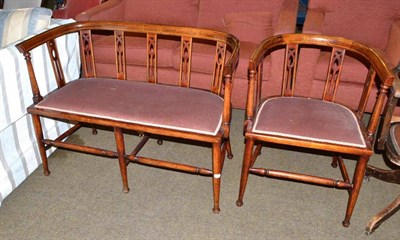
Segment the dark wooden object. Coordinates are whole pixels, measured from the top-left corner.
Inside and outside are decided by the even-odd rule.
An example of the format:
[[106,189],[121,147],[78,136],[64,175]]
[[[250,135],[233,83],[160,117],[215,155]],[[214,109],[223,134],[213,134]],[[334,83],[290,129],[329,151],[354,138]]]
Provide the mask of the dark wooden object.
[[[397,150],[399,147],[398,139],[400,139],[400,123],[393,118],[394,109],[397,105],[398,100],[400,96],[400,62],[394,72],[397,77],[394,81],[390,93],[382,123],[382,127],[377,146],[378,150],[384,150],[384,153],[387,158],[398,169],[382,169],[369,165],[367,166],[366,175],[367,178],[373,177],[386,182],[400,184],[400,169],[398,168],[400,165],[400,154]],[[366,227],[366,233],[369,235],[375,231],[382,223],[400,209],[400,195],[395,200],[381,210],[381,211],[371,218]],[[392,119],[396,122],[392,124]]]
[[[368,47],[353,41],[339,37],[303,34],[290,34],[271,37],[263,41],[253,53],[249,62],[249,84],[244,131],[246,143],[243,162],[239,195],[237,205],[242,207],[244,195],[249,173],[270,177],[314,184],[348,190],[349,196],[343,226],[348,227],[360,190],[369,158],[373,153],[374,134],[384,105],[387,92],[393,81],[394,75],[380,55]],[[344,180],[331,179],[319,176],[255,167],[253,167],[264,143],[275,144],[294,149],[308,149],[316,153],[320,151],[333,155],[332,167],[339,166]],[[326,79],[325,88],[321,90],[321,99],[312,99],[296,94],[296,84],[301,84],[301,79],[296,79],[297,68],[299,59],[299,53],[303,47],[308,48],[315,48],[332,53]],[[359,57],[370,68],[361,96],[358,109],[352,110],[335,102],[335,97],[340,88],[340,76],[346,54]],[[263,60],[273,52],[281,49],[285,55],[282,84],[281,95],[262,101],[262,89],[269,89],[262,86],[262,80]],[[368,126],[362,121],[367,101],[375,80],[378,81],[379,92]],[[353,155],[357,162],[352,180],[349,176],[342,156]]]
[[[238,61],[239,43],[236,37],[225,33],[211,30],[172,26],[99,21],[97,22],[80,22],[61,26],[38,35],[17,45],[18,49],[24,54],[29,72],[34,104],[29,107],[28,111],[32,116],[39,145],[45,176],[50,174],[46,152],[49,147],[56,147],[114,158],[118,158],[122,179],[124,192],[128,192],[127,165],[131,162],[168,169],[203,175],[212,177],[214,201],[213,213],[220,212],[219,204],[221,173],[226,152],[232,159],[229,137],[231,114],[231,105],[230,101],[234,74]],[[207,143],[212,147],[212,169],[204,168],[140,156],[139,152],[151,136],[190,140]],[[81,79],[66,83],[57,49],[56,38],[69,33],[79,33],[83,74]],[[174,87],[158,84],[157,68],[159,36],[177,39],[177,47],[181,47],[180,68]],[[215,56],[211,56],[213,76],[210,80],[208,91],[191,88],[190,79],[190,72],[192,60],[192,46],[198,42],[207,44],[215,48]],[[115,134],[116,151],[68,143],[63,140],[80,128],[84,124],[112,128]],[[113,34],[115,43],[116,75],[115,79],[107,79],[97,78],[96,73],[93,39],[104,31],[106,35]],[[125,58],[128,50],[125,46],[125,37],[128,33],[145,38],[147,53],[142,57],[147,66],[147,79],[142,79],[142,83],[135,81],[127,81]],[[30,52],[34,48],[45,43],[48,48],[58,87],[48,95],[42,96],[36,78]],[[44,139],[40,119],[42,117],[75,123],[73,127],[56,139]],[[197,125],[193,126],[185,120],[193,115],[200,114],[197,110],[204,106],[208,106],[202,118],[209,119],[207,113],[218,113],[218,120],[209,123],[217,128],[215,133],[197,131]],[[142,139],[131,153],[126,153],[124,139],[124,130],[138,132]],[[191,111],[179,112],[180,107],[188,107]],[[208,99],[218,103],[218,107],[207,103]],[[166,118],[169,125],[164,125],[159,118]],[[163,94],[152,95],[152,91],[163,91]],[[166,108],[157,110],[158,103]],[[198,96],[205,102],[196,102]],[[146,114],[136,114],[139,110]],[[177,124],[183,124],[184,128]]]

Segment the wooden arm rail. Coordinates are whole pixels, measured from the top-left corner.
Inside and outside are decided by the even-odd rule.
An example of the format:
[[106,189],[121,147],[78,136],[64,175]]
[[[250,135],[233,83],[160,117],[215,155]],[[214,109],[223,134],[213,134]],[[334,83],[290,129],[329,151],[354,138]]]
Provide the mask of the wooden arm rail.
[[[127,166],[130,162],[213,177],[214,213],[219,213],[219,198],[221,175],[225,154],[232,158],[229,136],[231,115],[231,105],[230,100],[234,75],[238,64],[239,42],[237,38],[226,33],[205,29],[172,26],[117,22],[99,21],[97,22],[79,22],[61,26],[38,35],[17,45],[20,52],[24,54],[29,72],[34,104],[27,108],[32,116],[41,156],[45,175],[49,174],[46,150],[50,147],[56,147],[114,158],[118,158],[122,179],[124,192],[128,192]],[[212,147],[212,169],[138,156],[140,150],[152,136],[194,140],[207,143]],[[65,71],[59,58],[56,39],[61,35],[77,33],[80,39],[81,60],[83,72],[81,78],[67,83],[64,75]],[[68,143],[62,141],[75,132],[84,124],[109,127],[115,131],[116,151]],[[36,77],[30,51],[46,43],[58,88],[45,96],[42,95]],[[194,45],[204,45],[215,48],[214,54],[209,57],[213,67],[208,89],[199,89],[191,86],[191,70],[194,54],[192,54]],[[101,78],[96,76],[96,47],[94,43],[98,37],[103,35],[114,36],[115,50],[115,78]],[[178,74],[174,77],[175,83],[168,85],[159,83],[158,62],[162,56],[158,53],[158,43],[161,38],[177,41],[173,52],[177,53],[180,62],[176,64]],[[128,80],[126,69],[127,41],[132,39],[125,36],[133,36],[144,39],[146,52],[142,57],[147,69],[146,79]],[[76,125],[56,139],[43,139],[40,117],[75,123]],[[130,154],[126,154],[123,130],[138,132],[142,139]]]

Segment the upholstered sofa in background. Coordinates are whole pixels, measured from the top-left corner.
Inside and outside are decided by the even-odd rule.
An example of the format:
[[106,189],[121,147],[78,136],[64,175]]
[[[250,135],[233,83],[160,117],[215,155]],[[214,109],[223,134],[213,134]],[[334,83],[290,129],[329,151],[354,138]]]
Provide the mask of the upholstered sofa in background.
[[[41,162],[31,118],[26,112],[26,107],[32,104],[32,95],[28,73],[24,57],[16,48],[15,44],[38,33],[60,25],[72,22],[72,20],[63,20],[51,19],[51,10],[43,8],[4,10],[0,11],[0,37],[1,41],[0,56],[0,169],[0,203],[39,166]],[[76,79],[80,73],[80,62],[77,35],[69,35],[58,39],[55,43],[59,46],[61,63],[68,71],[64,73],[66,80]],[[40,88],[47,93],[54,88],[54,77],[50,60],[43,56],[48,56],[46,46],[40,46],[32,52],[32,61],[36,67],[34,69],[38,78]],[[68,128],[68,124],[45,120],[44,135],[51,137],[55,137]],[[47,70],[43,71],[43,65],[47,66]]]
[[63,5],[58,8],[55,10],[53,10],[53,18],[62,19],[74,18],[80,13],[85,11],[90,8],[100,4],[104,0],[66,0]]
[[[171,0],[167,1],[149,0],[108,0],[107,2],[90,9],[76,17],[76,21],[95,20],[106,20],[140,22],[149,23],[200,27],[230,32],[239,38],[241,46],[239,64],[234,83],[232,99],[233,107],[244,108],[246,103],[247,83],[247,68],[250,55],[260,41],[275,34],[295,32],[298,4],[298,0],[271,0],[267,1],[251,0]],[[169,39],[160,39],[158,47],[159,56],[158,63],[158,80],[166,83],[179,80],[179,66],[176,60],[180,56],[179,47],[179,41],[173,41]],[[116,76],[113,36],[103,36],[94,40],[94,49],[96,57],[96,72],[98,76]],[[206,59],[214,56],[212,49],[201,45],[197,47],[193,45],[193,54],[202,55],[204,60],[192,63],[191,85],[202,88],[208,88],[212,74],[204,69],[213,69],[205,65],[213,62]],[[145,79],[146,69],[146,62],[140,62],[134,55],[147,53],[145,48],[127,51],[134,54],[127,55],[127,78],[131,80],[140,79]],[[266,65],[268,65],[264,74],[266,81],[274,78],[273,74],[280,76],[282,67],[273,65],[284,56],[273,55],[278,59],[274,61],[268,60]],[[146,46],[145,44],[138,44],[132,36],[126,43],[128,48],[135,48],[139,45]],[[271,87],[279,91],[279,84],[264,84],[264,86]],[[278,72],[273,69],[280,69]],[[274,63],[270,69],[271,63]]]
[[[341,36],[360,42],[369,46],[382,53],[393,68],[397,65],[400,60],[400,1],[396,0],[363,0],[341,1],[342,2],[327,0],[309,0],[307,13],[303,28],[303,33],[312,33]],[[315,97],[321,91],[317,90],[323,88],[327,72],[327,68],[322,68],[317,66],[325,66],[330,57],[328,53],[312,51],[303,51],[300,57],[305,59],[299,67],[299,72],[297,76],[297,83],[303,83],[304,94]],[[345,104],[354,108],[359,104],[353,100],[359,98],[363,87],[363,83],[368,72],[367,68],[350,57],[346,57],[344,66],[342,72],[342,81],[344,81],[338,90],[337,101]],[[369,96],[374,99],[377,95],[377,88],[374,88],[374,92]],[[371,100],[366,110],[369,111],[372,109]],[[399,108],[395,114],[400,115]]]

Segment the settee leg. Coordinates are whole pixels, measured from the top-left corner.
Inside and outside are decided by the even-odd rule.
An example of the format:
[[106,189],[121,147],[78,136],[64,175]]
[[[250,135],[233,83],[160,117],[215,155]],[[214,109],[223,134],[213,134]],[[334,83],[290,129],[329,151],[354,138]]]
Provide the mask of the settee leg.
[[233,157],[232,149],[231,147],[230,138],[227,139],[225,145],[226,143],[227,155],[228,159],[232,159]]
[[48,165],[48,160],[47,158],[45,146],[43,142],[43,135],[42,128],[40,120],[40,118],[38,115],[32,114],[32,119],[35,131],[39,152],[42,160],[42,164],[45,176],[48,176],[50,173]]
[[123,186],[123,191],[126,193],[128,193],[130,189],[129,189],[128,185],[127,172],[127,164],[125,160],[125,146],[123,134],[121,129],[116,127],[115,126],[114,131],[116,141],[118,157],[121,174]]
[[218,214],[220,211],[219,204],[220,192],[221,172],[221,155],[222,157],[221,150],[221,143],[219,142],[217,143],[213,143],[212,147],[213,161],[213,177],[212,175],[213,183],[213,188],[214,204],[213,213]]

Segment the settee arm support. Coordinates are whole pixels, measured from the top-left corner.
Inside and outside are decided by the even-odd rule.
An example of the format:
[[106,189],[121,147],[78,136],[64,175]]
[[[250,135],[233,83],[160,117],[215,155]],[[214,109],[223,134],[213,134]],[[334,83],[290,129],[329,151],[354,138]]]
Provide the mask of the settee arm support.
[[230,46],[238,46],[238,48],[234,49],[225,66],[224,67],[223,79],[225,88],[224,95],[224,108],[225,110],[223,115],[223,119],[224,137],[228,137],[230,133],[229,133],[231,118],[232,107],[231,104],[231,96],[233,88],[233,81],[235,77],[235,73],[238,66],[239,60],[239,54],[240,44],[239,39],[229,33],[227,41]]

